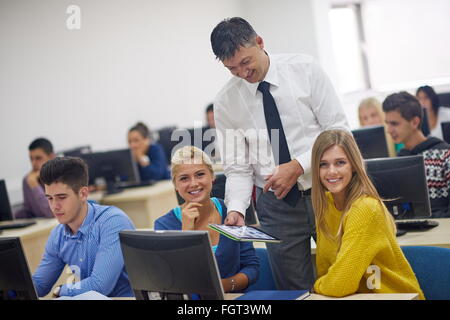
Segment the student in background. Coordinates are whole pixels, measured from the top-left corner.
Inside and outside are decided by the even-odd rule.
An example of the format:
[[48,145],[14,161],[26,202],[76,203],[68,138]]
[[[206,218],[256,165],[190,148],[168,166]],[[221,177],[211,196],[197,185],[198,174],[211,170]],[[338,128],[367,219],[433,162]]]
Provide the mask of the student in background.
[[216,163],[221,161],[220,157],[219,152],[216,152],[215,146],[215,142],[217,138],[214,115],[214,106],[211,102],[207,107],[205,111],[207,124],[207,129],[204,134],[204,138],[208,140],[206,141],[211,141],[207,148],[202,149],[209,154],[207,155]]
[[[362,127],[380,125],[385,125],[384,120],[384,115],[381,104],[377,99],[373,97],[368,97],[370,98],[363,99],[360,103],[358,110],[360,126]],[[389,156],[391,157],[395,157],[398,150],[399,150],[404,146],[400,144],[396,146],[390,136],[386,130],[386,139],[388,148]]]
[[74,280],[56,288],[53,293],[55,297],[62,296],[75,296],[92,290],[111,297],[133,296],[124,264],[119,241],[119,232],[125,229],[134,229],[133,223],[124,212],[115,207],[98,205],[93,202],[87,201],[88,195],[88,172],[87,165],[79,158],[59,158],[48,161],[41,170],[41,178],[45,186],[45,193],[52,211],[60,225],[53,229],[49,237],[42,260],[32,278],[39,296],[47,295],[57,280],[66,265],[70,267],[73,273]]
[[163,148],[157,143],[152,143],[150,131],[146,125],[139,121],[136,125],[129,129],[128,136],[128,143],[134,158],[138,165],[141,180],[145,181],[148,180],[161,180],[170,179],[170,173],[169,173],[167,160]]
[[234,241],[209,228],[207,224],[223,224],[225,220],[227,209],[222,199],[210,198],[211,191],[214,178],[214,173],[211,160],[204,152],[193,146],[185,146],[174,153],[171,163],[172,175],[172,180],[176,189],[185,202],[180,206],[175,208],[155,221],[155,230],[208,230],[222,280],[222,284],[225,292],[241,292],[257,280],[259,273],[259,262],[252,243]]
[[399,151],[398,156],[420,155],[424,156],[424,160],[432,214],[432,218],[439,218],[450,217],[450,145],[435,137],[429,136],[428,138],[424,136],[421,130],[422,115],[422,109],[417,99],[412,95],[404,91],[390,95],[383,101],[383,109],[385,116],[388,132],[396,143],[404,143],[405,147]]
[[314,292],[325,295],[340,297],[356,293],[418,293],[420,298],[425,299],[413,271],[396,240],[396,228],[392,217],[366,173],[363,160],[356,143],[351,134],[343,130],[329,130],[320,134],[314,144],[312,151],[312,202],[316,217],[317,235],[316,261],[317,267],[317,279],[313,287]]
[[45,196],[44,187],[40,177],[40,171],[43,165],[48,161],[56,157],[51,142],[44,138],[36,138],[29,146],[29,156],[32,168],[30,172],[24,177],[22,185],[23,191],[23,207],[15,213],[15,218],[19,219],[22,218],[32,218],[39,217],[52,218],[53,216],[46,197]]
[[418,99],[421,106],[427,110],[428,121],[430,130],[430,135],[438,138],[442,140],[443,136],[441,125],[442,122],[446,122],[450,121],[450,108],[441,107],[439,102],[439,98],[432,87],[426,85],[418,88],[416,94],[417,99]]
[[212,103],[208,105],[205,111],[207,123],[207,127],[210,128],[215,128],[214,113],[214,107]]

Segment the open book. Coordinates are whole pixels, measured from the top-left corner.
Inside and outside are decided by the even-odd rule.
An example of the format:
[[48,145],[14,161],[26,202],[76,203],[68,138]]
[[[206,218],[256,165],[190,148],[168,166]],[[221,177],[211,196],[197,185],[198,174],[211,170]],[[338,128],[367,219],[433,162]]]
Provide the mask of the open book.
[[233,240],[237,241],[260,242],[270,242],[277,243],[281,242],[281,240],[270,235],[265,232],[254,227],[248,226],[241,226],[243,227],[235,226],[231,226],[215,224],[209,224],[210,228],[224,235]]

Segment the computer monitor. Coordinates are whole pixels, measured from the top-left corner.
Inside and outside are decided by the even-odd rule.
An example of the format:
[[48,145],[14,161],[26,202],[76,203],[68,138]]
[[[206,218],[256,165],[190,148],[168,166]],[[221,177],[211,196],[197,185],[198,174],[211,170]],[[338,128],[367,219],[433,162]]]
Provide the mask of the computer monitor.
[[197,295],[203,300],[224,300],[223,289],[216,261],[212,250],[208,232],[204,231],[123,231],[119,233],[123,257],[131,285],[137,300],[163,299],[168,300],[183,300],[192,299]]
[[6,237],[4,238],[0,238],[0,300],[36,300],[38,299],[32,280],[29,269],[22,247],[19,237]]
[[448,143],[450,143],[450,122],[442,122],[441,125],[442,132],[443,136],[443,140]]
[[99,152],[84,154],[80,156],[87,164],[89,168],[89,184],[93,185],[98,178],[102,178],[105,180],[107,187],[107,191],[109,194],[116,193],[120,190],[118,188],[122,182],[137,183],[141,182],[137,164],[133,159],[132,154],[130,149],[121,149],[119,150],[115,150],[103,152]]
[[13,217],[9,199],[7,190],[5,180],[0,180],[0,221],[6,221],[13,220]]
[[446,92],[442,93],[437,93],[437,94],[439,101],[439,105],[442,107],[450,107],[450,92]]
[[175,141],[172,141],[172,133],[178,129],[174,126],[170,126],[159,129],[157,132],[158,138],[157,142],[160,144],[163,149],[167,159],[169,163],[170,162],[172,154],[172,150],[174,146],[179,142]]
[[65,150],[57,152],[59,153],[57,154],[63,156],[68,157],[79,157],[84,154],[91,153],[92,151],[90,146],[88,145],[84,145],[86,146],[82,146]]
[[364,159],[378,158],[389,157],[388,149],[386,139],[385,130],[384,126],[380,125],[381,126],[373,126],[352,130],[352,133],[357,144]]
[[381,197],[386,200],[385,203],[388,209],[396,220],[407,219],[425,219],[431,217],[430,203],[423,156],[419,155],[415,156],[409,156],[392,158],[374,159],[365,160],[367,172]]

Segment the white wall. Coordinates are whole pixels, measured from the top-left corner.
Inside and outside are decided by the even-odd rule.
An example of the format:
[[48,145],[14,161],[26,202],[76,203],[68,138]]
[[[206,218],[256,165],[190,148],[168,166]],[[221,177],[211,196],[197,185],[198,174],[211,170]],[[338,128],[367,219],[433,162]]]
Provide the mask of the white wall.
[[266,0],[247,0],[243,2],[243,11],[245,15],[251,22],[257,33],[261,35],[265,41],[266,49],[273,53],[302,53],[311,55],[317,59],[332,81],[336,84],[336,65],[333,57],[328,17],[328,11],[330,7],[330,0],[284,0],[280,1]]
[[[203,121],[204,109],[230,76],[220,62],[216,61],[210,47],[210,33],[215,25],[226,17],[241,16],[247,19],[264,38],[267,50],[273,53],[301,52],[316,57],[337,88],[336,64],[333,57],[328,17],[328,9],[332,0],[141,0],[0,0],[0,149],[2,153],[0,164],[0,179],[6,179],[12,203],[21,202],[21,179],[29,169],[27,146],[37,136],[44,136],[50,139],[58,150],[89,144],[96,150],[126,147],[126,131],[139,119],[155,129],[167,125],[192,127],[195,121]],[[369,93],[343,96],[342,100],[352,127],[357,127],[356,107],[358,101]],[[81,9],[81,30],[69,31],[66,27],[67,7],[76,3]],[[384,96],[385,92],[374,92],[378,96]]]
[[[49,137],[57,150],[88,144],[95,150],[126,147],[126,132],[136,121],[142,120],[155,129],[167,125],[191,127],[204,119],[204,109],[230,76],[211,51],[209,37],[214,26],[226,17],[241,16],[249,20],[266,41],[267,49],[272,52],[301,52],[313,55],[326,65],[332,66],[319,51],[319,41],[326,43],[318,30],[323,25],[314,16],[319,2],[328,4],[328,0],[285,0],[281,1],[259,0],[194,0],[190,1],[176,0],[115,0],[42,0],[0,0],[0,150],[4,150],[0,167],[0,179],[5,177],[13,204],[21,200],[21,179],[29,169],[27,146],[37,136]],[[70,15],[65,11],[73,3],[81,8],[81,30],[67,30],[66,22]]]
[[368,45],[369,65],[373,87],[383,91],[396,90],[409,85],[416,87],[439,78],[446,78],[447,84],[450,78],[449,42],[450,36],[450,0],[433,0],[429,1],[417,0],[366,0],[363,12],[365,32]]
[[[0,0],[0,149],[2,153],[0,168],[0,179],[5,177],[12,202],[21,200],[21,179],[29,169],[27,146],[35,137],[44,136],[50,139],[57,150],[88,144],[96,150],[122,147],[126,146],[126,133],[129,127],[139,120],[143,120],[152,128],[173,124],[181,126],[193,126],[194,121],[203,121],[204,109],[227,79],[229,75],[215,58],[210,47],[209,35],[214,26],[225,17],[242,15],[240,1],[198,0],[191,1],[175,0],[158,1],[154,0],[113,1],[109,0],[45,0],[41,1],[25,0]],[[70,31],[66,28],[67,8],[71,3],[81,7],[81,29]]]

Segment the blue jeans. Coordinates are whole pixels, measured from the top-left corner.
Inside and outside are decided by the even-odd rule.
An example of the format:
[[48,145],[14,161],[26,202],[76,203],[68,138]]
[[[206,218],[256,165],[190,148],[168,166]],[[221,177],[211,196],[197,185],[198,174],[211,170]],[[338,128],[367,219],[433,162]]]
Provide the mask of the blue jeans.
[[256,209],[262,230],[282,240],[282,242],[277,244],[266,243],[270,265],[272,269],[275,282],[278,290],[308,290],[312,288],[315,278],[314,273],[313,262],[311,256],[311,245],[310,241],[311,237],[316,238],[315,221],[310,196],[303,196],[294,208],[290,206],[282,200],[277,200],[273,192],[263,193],[261,188],[256,188]]

